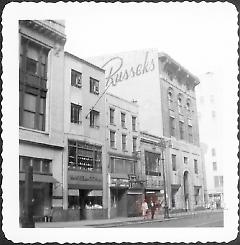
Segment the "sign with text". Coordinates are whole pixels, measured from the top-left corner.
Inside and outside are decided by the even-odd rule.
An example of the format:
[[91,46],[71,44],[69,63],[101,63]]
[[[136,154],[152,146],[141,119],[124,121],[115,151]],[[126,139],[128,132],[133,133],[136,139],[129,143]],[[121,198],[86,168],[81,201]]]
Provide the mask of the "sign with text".
[[107,91],[121,98],[131,101],[136,101],[139,106],[140,129],[159,136],[162,136],[162,119],[161,98],[161,94],[159,77],[158,50],[150,49],[152,50],[144,50],[127,52],[110,55],[99,57],[89,58],[88,60],[92,63],[104,69],[105,71],[105,84]]
[[68,184],[69,188],[76,189],[102,189],[102,174],[100,173],[96,173],[77,171],[70,171],[72,170],[68,171]]

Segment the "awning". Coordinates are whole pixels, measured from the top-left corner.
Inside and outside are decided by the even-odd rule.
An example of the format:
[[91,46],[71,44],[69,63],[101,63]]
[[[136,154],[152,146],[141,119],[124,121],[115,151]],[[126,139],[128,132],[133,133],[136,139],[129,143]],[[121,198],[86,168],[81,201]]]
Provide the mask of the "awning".
[[[37,182],[52,183],[56,183],[58,182],[53,176],[49,175],[45,175],[33,174],[33,182]],[[21,181],[25,181],[25,173],[19,173],[19,180]]]
[[143,195],[143,192],[138,192],[128,191],[127,194],[132,195]]
[[93,190],[89,192],[88,196],[102,196],[103,195],[103,191],[101,190]]

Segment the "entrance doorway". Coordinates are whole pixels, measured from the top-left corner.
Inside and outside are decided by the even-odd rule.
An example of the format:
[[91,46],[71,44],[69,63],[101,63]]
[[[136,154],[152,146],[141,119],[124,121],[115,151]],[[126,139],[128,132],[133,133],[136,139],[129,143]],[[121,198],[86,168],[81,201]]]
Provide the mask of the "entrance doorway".
[[189,175],[188,171],[185,171],[184,174],[183,179],[184,177],[184,195],[185,209],[187,212],[190,208],[189,201]]

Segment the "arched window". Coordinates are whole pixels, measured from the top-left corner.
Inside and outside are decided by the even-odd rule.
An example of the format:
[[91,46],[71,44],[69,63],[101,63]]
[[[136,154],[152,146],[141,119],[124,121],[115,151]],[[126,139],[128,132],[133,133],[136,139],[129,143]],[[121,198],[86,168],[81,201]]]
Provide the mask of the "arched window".
[[178,104],[178,111],[181,115],[182,113],[182,105],[183,101],[182,96],[180,93],[178,96],[178,102],[177,100]]
[[191,110],[191,103],[190,99],[187,99],[186,108],[189,113]]
[[170,109],[173,109],[173,90],[174,89],[170,88],[168,90],[168,104]]

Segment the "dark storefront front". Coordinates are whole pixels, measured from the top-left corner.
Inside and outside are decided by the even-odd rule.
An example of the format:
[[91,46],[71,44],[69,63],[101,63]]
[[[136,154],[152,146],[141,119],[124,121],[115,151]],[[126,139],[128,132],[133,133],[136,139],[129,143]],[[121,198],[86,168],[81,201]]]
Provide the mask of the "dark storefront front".
[[75,211],[75,219],[90,219],[105,218],[106,214],[106,210],[102,209],[102,184],[103,186],[102,177],[102,157],[101,146],[95,145],[80,141],[69,140],[68,145],[68,208]]
[[58,182],[52,177],[51,170],[51,161],[46,159],[33,158],[29,157],[20,157],[20,163],[19,184],[19,202],[20,220],[21,222],[24,212],[24,200],[25,196],[24,194],[27,187],[26,186],[25,177],[26,179],[26,170],[30,163],[33,167],[33,198],[32,198],[33,216],[35,221],[44,221],[44,216],[49,216],[52,205],[52,195],[53,183]]

